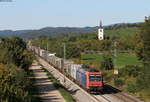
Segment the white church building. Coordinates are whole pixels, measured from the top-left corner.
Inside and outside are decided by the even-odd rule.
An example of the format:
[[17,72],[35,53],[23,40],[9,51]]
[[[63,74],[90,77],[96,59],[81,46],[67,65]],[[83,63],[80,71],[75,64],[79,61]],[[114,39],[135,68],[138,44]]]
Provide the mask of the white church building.
[[98,40],[104,40],[104,30],[102,25],[102,21],[101,20],[99,25],[98,32]]

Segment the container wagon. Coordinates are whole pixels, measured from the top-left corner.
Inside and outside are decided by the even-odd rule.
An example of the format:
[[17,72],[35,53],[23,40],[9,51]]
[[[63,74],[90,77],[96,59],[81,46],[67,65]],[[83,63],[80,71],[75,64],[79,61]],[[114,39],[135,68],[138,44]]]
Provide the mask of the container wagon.
[[71,74],[70,72],[71,78],[72,76],[75,80],[76,78],[76,74],[78,69],[81,68],[82,68],[82,64],[71,64]]
[[80,64],[74,64],[74,62],[73,61],[65,60],[54,55],[52,56],[48,56],[51,54],[47,52],[47,51],[34,46],[30,46],[32,47],[28,47],[34,52],[46,60],[55,67],[59,68],[62,71],[66,71],[68,74],[69,75],[74,79],[75,79],[77,83],[81,85],[84,89],[86,89],[91,92],[99,92],[103,90],[103,86],[104,86],[102,74],[100,71],[94,70],[87,66]]

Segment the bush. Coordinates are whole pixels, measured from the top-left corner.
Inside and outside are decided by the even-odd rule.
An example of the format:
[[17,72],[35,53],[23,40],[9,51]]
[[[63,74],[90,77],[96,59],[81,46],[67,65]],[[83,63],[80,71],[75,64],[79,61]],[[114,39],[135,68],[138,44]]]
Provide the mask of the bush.
[[103,71],[103,76],[105,81],[110,82],[112,79],[113,81],[114,75],[110,73],[104,73]]
[[139,89],[141,88],[137,87],[137,85],[133,83],[129,83],[127,86],[127,90],[132,93],[136,93],[137,92],[141,90]]
[[115,86],[119,86],[117,87],[122,86],[125,84],[124,80],[119,79],[115,79],[114,82]]
[[123,75],[123,77],[126,76],[132,77],[130,76],[134,77],[138,77],[136,76],[140,75],[142,68],[138,66],[134,65],[128,65],[126,66],[120,70],[121,72],[120,71],[122,77]]
[[149,98],[150,98],[150,88],[142,90],[143,94],[144,92],[144,97]]
[[137,78],[136,83],[138,86],[139,87],[142,89],[146,89],[150,88],[150,66],[145,66],[138,77]]
[[28,89],[30,85],[29,78],[28,80],[26,72],[22,69],[18,68],[15,66],[11,64],[8,65],[0,64],[0,102],[6,102],[4,101],[11,102],[30,102],[30,96],[28,94]]

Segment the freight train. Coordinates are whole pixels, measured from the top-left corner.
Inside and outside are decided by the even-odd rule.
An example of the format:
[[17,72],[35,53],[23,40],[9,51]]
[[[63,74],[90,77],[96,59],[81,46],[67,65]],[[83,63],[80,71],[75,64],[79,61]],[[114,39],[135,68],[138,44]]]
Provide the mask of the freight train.
[[54,55],[45,50],[38,48],[40,47],[32,46],[28,46],[28,49],[35,53],[42,58],[59,70],[62,72],[63,72],[67,73],[69,78],[73,79],[74,81],[85,89],[91,92],[98,92],[102,91],[104,86],[102,72],[95,70],[87,66],[80,64],[75,64],[73,61],[65,60]]

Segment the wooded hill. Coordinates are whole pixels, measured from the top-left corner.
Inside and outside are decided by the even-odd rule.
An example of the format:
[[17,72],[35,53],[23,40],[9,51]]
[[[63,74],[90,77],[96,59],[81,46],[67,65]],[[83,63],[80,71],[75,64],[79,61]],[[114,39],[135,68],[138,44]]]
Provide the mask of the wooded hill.
[[15,30],[17,31],[9,30],[0,30],[0,36],[6,36],[4,37],[9,36],[14,36],[19,35],[25,33],[33,31],[31,30]]
[[[97,34],[97,32],[98,26],[94,27],[81,27],[83,28],[77,27],[48,27],[37,30],[16,30],[18,31],[6,30],[0,31],[0,36],[18,36],[24,38],[36,38],[40,36],[57,37],[61,37],[68,36],[77,35],[85,33],[93,33]],[[132,33],[135,32],[139,26],[139,23],[118,23],[120,24],[116,24],[105,26],[104,25],[105,31],[105,33],[107,36],[116,37],[124,35],[127,36],[134,34]]]

